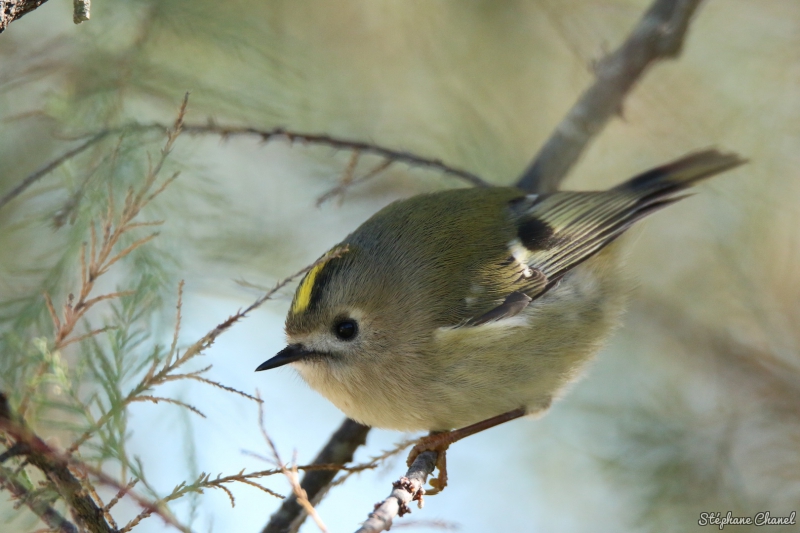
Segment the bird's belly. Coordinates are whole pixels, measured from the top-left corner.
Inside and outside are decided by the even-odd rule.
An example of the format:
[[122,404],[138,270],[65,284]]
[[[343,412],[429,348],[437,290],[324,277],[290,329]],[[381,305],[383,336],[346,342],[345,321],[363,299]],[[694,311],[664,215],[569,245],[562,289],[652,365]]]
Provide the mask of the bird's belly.
[[602,253],[569,272],[560,285],[532,303],[517,316],[484,325],[441,329],[434,333],[432,341],[423,353],[384,358],[392,364],[356,369],[304,364],[296,366],[304,379],[350,417],[369,426],[407,431],[422,430],[443,430],[461,427],[522,407],[533,413],[545,410],[565,387],[576,378],[585,364],[598,349],[616,323],[623,307],[624,293],[617,285],[616,266]]
[[435,426],[426,429],[444,429],[468,425],[522,407],[533,413],[545,410],[568,384],[576,379],[585,365],[597,351],[617,323],[624,305],[625,294],[618,285],[616,265],[610,265],[609,256],[601,256],[599,261],[590,260],[568,274],[559,286],[533,302],[520,314],[512,318],[480,326],[442,330],[437,332],[433,349],[439,353],[433,358],[438,362],[434,380],[427,387],[432,391],[427,396],[436,414]]

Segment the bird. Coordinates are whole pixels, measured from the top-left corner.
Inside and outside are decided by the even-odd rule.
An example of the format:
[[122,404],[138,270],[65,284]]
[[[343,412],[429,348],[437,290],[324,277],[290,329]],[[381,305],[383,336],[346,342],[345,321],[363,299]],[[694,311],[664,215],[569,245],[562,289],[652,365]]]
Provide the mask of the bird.
[[320,258],[298,285],[284,325],[288,346],[256,368],[257,372],[291,364],[304,380],[352,419],[372,427],[431,432],[413,450],[408,462],[425,450],[439,451],[439,489],[446,485],[445,449],[459,439],[523,415],[542,415],[578,376],[619,322],[632,283],[624,273],[624,240],[617,239],[638,221],[690,195],[687,190],[703,180],[746,163],[738,155],[711,149],[698,151],[642,173],[610,189],[599,191],[561,191],[532,195],[513,187],[464,188],[423,194],[395,202],[383,208]]

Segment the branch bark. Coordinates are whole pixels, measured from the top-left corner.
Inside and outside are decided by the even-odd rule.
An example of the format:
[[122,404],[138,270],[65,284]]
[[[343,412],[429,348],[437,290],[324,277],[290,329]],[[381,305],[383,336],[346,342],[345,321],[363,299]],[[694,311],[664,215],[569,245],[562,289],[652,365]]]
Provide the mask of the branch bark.
[[632,32],[620,47],[595,66],[596,80],[581,96],[558,126],[517,182],[517,187],[531,193],[554,192],[591,141],[600,133],[611,117],[621,112],[624,100],[639,79],[651,65],[663,59],[675,58],[680,54],[691,19],[702,0],[655,0],[642,17]]
[[[80,524],[92,533],[117,533],[116,528],[111,527],[106,521],[103,509],[99,507],[69,468],[68,464],[52,453],[49,446],[37,436],[20,420],[16,420],[15,415],[11,412],[6,396],[0,391],[0,430],[14,440],[21,450],[19,454],[24,455],[29,463],[39,469],[53,484]],[[3,478],[4,482],[11,481]]]
[[375,510],[355,533],[376,533],[390,530],[394,516],[402,516],[411,512],[408,504],[417,500],[421,509],[423,505],[424,485],[428,477],[434,469],[438,458],[437,452],[427,451],[420,454],[411,465],[404,477],[393,483],[393,490],[387,498],[375,506]]
[[[183,532],[188,532],[187,528],[178,523],[168,512],[164,512],[158,502],[152,502],[130,491],[132,485],[127,485],[119,482],[103,472],[62,453],[45,443],[16,413],[11,410],[6,395],[0,390],[0,432],[13,444],[2,456],[3,461],[15,456],[22,456],[27,463],[39,469],[47,478],[56,492],[65,502],[81,531],[88,531],[92,533],[119,533],[117,527],[109,523],[105,509],[101,508],[92,497],[94,491],[84,486],[70,468],[74,468],[89,474],[103,484],[118,490],[117,500],[126,494],[147,512],[147,516],[154,514],[159,516],[168,524]],[[15,481],[8,473],[7,469],[0,468],[0,484],[4,485]],[[72,533],[69,529],[71,523],[66,521],[60,527],[67,530],[59,533]],[[57,520],[61,515],[48,513],[47,520]],[[43,512],[48,512],[46,508],[42,507]]]
[[[41,6],[46,0],[0,0],[0,33],[2,33],[10,23]],[[73,0],[73,21],[76,25],[90,19],[90,0]]]
[[10,23],[17,19],[34,10],[48,0],[0,0],[0,33],[2,33]]
[[11,477],[11,474],[6,472],[4,468],[0,467],[0,486],[10,492],[17,501],[24,504],[48,526],[52,530],[58,533],[78,533],[76,526],[66,519],[48,503],[39,499],[34,496],[20,483]]
[[[352,461],[355,450],[365,443],[370,428],[346,418],[311,464],[335,464],[342,465]],[[293,494],[285,499],[280,507],[272,516],[269,522],[263,529],[261,533],[296,533],[307,515],[298,502],[296,496]],[[308,498],[312,505],[318,504],[325,495],[338,471],[334,470],[313,470],[305,473],[301,482],[301,487],[306,493]]]

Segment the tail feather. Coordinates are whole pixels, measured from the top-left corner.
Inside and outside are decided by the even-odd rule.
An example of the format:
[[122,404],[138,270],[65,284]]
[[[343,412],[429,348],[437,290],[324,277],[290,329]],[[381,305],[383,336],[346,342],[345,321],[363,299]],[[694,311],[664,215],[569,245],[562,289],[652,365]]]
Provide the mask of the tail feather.
[[623,192],[633,192],[643,197],[655,194],[659,197],[690,187],[700,181],[739,166],[747,162],[734,153],[722,153],[715,149],[708,149],[687,155],[674,161],[647,171],[630,179],[613,189]]
[[[520,242],[528,248],[527,265],[543,273],[551,286],[567,272],[602,249],[639,220],[690,195],[684,191],[699,181],[743,164],[745,160],[734,154],[725,154],[713,149],[694,153],[641,174],[607,191],[587,192],[557,192],[513,204],[518,218]],[[538,234],[547,233],[546,242],[532,242],[528,235],[530,227],[535,227]]]

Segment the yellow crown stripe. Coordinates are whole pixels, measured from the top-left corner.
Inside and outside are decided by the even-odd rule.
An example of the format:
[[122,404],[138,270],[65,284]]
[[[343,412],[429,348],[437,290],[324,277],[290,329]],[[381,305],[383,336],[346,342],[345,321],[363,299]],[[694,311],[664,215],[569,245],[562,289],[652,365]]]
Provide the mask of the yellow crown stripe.
[[343,254],[349,252],[349,245],[335,247],[326,253],[311,269],[306,276],[301,282],[297,290],[291,309],[291,314],[298,314],[304,312],[310,304],[311,298],[316,281],[319,274],[328,262],[339,257]]
[[291,310],[292,314],[296,314],[304,312],[309,307],[312,292],[316,279],[319,273],[328,261],[321,261],[311,269],[301,283],[297,290],[296,295]]

